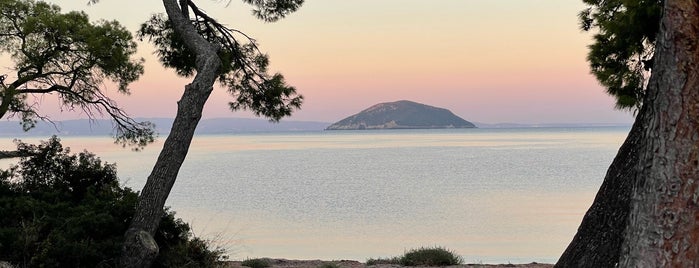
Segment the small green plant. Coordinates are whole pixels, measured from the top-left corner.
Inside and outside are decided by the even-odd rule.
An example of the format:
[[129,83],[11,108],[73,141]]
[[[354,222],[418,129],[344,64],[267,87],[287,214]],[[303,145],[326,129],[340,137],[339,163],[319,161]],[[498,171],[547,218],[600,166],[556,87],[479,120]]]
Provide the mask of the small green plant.
[[339,268],[341,267],[337,264],[333,262],[326,262],[317,267],[320,268]]
[[244,260],[241,264],[243,266],[254,268],[266,268],[271,266],[270,262],[268,259],[256,258],[254,259],[248,259]]
[[367,266],[388,264],[392,265],[413,266],[443,266],[458,265],[463,263],[462,257],[447,249],[440,247],[420,247],[422,248],[409,250],[401,257],[383,258],[379,258],[377,259],[371,258],[366,261]]
[[418,249],[413,249],[405,253],[399,260],[399,264],[406,266],[448,266],[462,264],[463,258],[451,251],[441,247],[422,247]]
[[400,258],[396,257],[392,257],[394,258],[379,258],[377,259],[371,258],[366,261],[366,265],[368,266],[386,264],[400,264]]

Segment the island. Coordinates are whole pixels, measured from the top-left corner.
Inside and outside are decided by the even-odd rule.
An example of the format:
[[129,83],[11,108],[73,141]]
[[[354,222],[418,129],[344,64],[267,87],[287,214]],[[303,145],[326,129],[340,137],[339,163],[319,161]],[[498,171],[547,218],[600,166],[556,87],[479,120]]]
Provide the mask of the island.
[[376,104],[356,114],[339,121],[327,127],[326,130],[359,130],[382,129],[433,129],[456,128],[476,128],[474,124],[463,119],[457,116],[447,109],[431,106],[411,101],[402,100],[400,101]]

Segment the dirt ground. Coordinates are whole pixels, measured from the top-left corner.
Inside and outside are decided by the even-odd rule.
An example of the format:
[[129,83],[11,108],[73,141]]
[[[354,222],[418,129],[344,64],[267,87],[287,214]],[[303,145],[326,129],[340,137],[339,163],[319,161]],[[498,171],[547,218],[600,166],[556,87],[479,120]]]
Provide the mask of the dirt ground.
[[[318,268],[325,264],[332,264],[337,265],[334,267],[349,268],[362,268],[366,267],[381,268],[393,268],[402,267],[404,266],[396,265],[384,264],[368,266],[366,264],[356,261],[348,260],[332,261],[310,260],[297,260],[275,259],[271,259],[268,261],[272,264],[271,268]],[[500,264],[496,265],[490,264],[467,264],[447,267],[464,267],[477,268],[481,267],[486,268],[509,267],[528,268],[550,268],[554,266],[550,264],[530,263],[528,264]],[[246,268],[242,266],[240,261],[229,261],[227,267],[234,268]]]

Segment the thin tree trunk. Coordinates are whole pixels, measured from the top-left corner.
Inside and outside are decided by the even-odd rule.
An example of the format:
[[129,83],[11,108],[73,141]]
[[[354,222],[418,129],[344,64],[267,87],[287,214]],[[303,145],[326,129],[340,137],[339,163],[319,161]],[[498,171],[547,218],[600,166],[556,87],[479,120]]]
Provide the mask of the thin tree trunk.
[[217,54],[218,47],[209,43],[201,37],[183,14],[176,0],[163,0],[169,18],[176,32],[182,36],[187,46],[197,54],[197,74],[192,83],[186,86],[184,93],[178,104],[178,110],[170,133],[164,143],[163,148],[147,181],[141,193],[134,217],[126,234],[121,258],[119,262],[121,267],[149,267],[158,253],[158,248],[153,237],[163,215],[163,206],[173,186],[180,168],[185,158],[204,106],[212,90],[221,62]]
[[642,121],[644,128],[642,134],[637,167],[638,173],[634,183],[630,215],[619,262],[621,267],[697,267],[699,263],[699,80],[699,5],[697,0],[665,0],[664,14],[656,47],[656,58],[645,101],[646,105],[644,116],[638,119]]
[[11,103],[15,93],[15,90],[11,87],[0,84],[1,88],[2,87],[3,91],[0,91],[1,95],[0,100],[0,118],[3,118],[7,113],[9,109],[10,103]]

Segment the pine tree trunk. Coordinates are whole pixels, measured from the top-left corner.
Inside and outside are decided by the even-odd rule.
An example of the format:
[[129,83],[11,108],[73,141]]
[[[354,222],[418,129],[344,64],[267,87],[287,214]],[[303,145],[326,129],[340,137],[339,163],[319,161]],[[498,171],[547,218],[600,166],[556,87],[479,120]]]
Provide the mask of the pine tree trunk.
[[698,267],[699,261],[699,98],[699,2],[695,0],[666,0],[660,33],[656,46],[656,59],[647,92],[645,115],[641,118],[644,128],[641,139],[642,146],[639,151],[639,161],[636,167],[638,171],[633,190],[630,216],[626,230],[619,263],[621,267]]
[[625,141],[619,150],[608,170],[603,183],[592,205],[586,214],[574,238],[554,267],[614,267],[619,259],[625,229],[630,210],[631,196],[635,171],[635,165],[638,160],[638,146],[643,126],[638,120],[633,126]]
[[212,90],[221,62],[217,54],[217,47],[209,43],[201,37],[183,14],[175,0],[163,0],[169,18],[178,34],[183,37],[187,46],[197,54],[197,61],[196,65],[197,73],[192,83],[186,86],[183,95],[178,103],[177,113],[170,133],[164,143],[163,148],[145,185],[140,194],[136,212],[129,228],[125,235],[125,240],[120,261],[120,267],[150,267],[152,262],[158,254],[158,247],[153,238],[163,215],[163,207],[175,181],[180,168],[186,156],[197,125],[201,118],[203,108]]
[[593,205],[586,215],[573,241],[559,260],[555,267],[612,267],[616,266],[623,267],[697,267],[699,254],[699,203],[699,189],[697,185],[699,177],[699,41],[699,5],[696,0],[666,0],[664,14],[656,47],[656,57],[644,104],[628,137],[611,166]]

